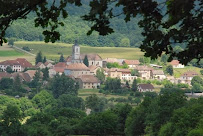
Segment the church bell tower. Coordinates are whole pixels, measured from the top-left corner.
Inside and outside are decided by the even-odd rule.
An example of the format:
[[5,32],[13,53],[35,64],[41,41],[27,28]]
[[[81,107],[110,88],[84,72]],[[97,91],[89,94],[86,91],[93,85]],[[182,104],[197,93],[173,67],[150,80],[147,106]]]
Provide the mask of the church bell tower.
[[80,62],[80,47],[77,42],[76,40],[75,43],[72,47],[72,61],[75,62]]

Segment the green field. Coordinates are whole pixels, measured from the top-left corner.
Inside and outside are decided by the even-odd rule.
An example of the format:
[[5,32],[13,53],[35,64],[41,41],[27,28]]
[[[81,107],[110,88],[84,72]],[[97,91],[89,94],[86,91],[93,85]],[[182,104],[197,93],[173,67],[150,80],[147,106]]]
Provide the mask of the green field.
[[[27,46],[30,48],[32,53],[36,54],[40,51],[41,51],[43,55],[47,57],[49,59],[59,59],[61,52],[64,56],[65,57],[69,57],[67,56],[71,55],[72,47],[73,44],[57,43],[52,43],[36,42],[18,41],[19,42],[15,42],[15,45],[22,48],[22,47]],[[112,47],[96,47],[84,46],[80,46],[81,48],[81,53],[95,53],[99,54],[102,58],[115,58],[134,59],[138,59],[141,57],[143,57],[144,53],[139,50],[141,49],[137,48],[130,48]]]
[[0,49],[0,57],[4,57],[15,56],[23,56],[24,54],[20,52],[14,50],[10,50],[6,51],[6,50],[1,51]]
[[190,66],[186,66],[183,68],[176,68],[172,69],[174,70],[174,77],[178,78],[179,77],[184,73],[188,71],[195,71],[196,72],[201,76],[200,70],[202,70],[202,68],[194,67]]
[[123,95],[112,95],[110,94],[106,95],[102,93],[101,92],[100,94],[98,89],[80,89],[78,92],[78,96],[84,99],[85,101],[85,98],[93,94],[95,94],[99,97],[106,97],[104,98],[109,99],[113,97],[114,98],[126,98],[127,99],[129,95],[121,96]]

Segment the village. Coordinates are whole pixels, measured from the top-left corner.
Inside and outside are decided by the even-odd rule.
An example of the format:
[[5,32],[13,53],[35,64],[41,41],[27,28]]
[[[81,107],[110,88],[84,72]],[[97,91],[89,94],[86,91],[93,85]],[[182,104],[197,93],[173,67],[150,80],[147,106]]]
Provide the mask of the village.
[[[67,76],[70,77],[79,83],[79,87],[82,89],[99,89],[101,85],[102,81],[97,77],[97,71],[102,71],[105,77],[105,79],[110,78],[115,78],[120,79],[123,87],[127,84],[132,85],[134,80],[141,80],[146,82],[140,82],[137,86],[137,90],[140,92],[148,92],[146,91],[153,92],[157,87],[153,86],[154,81],[160,82],[164,81],[168,81],[173,84],[185,84],[191,87],[191,82],[194,76],[198,76],[198,73],[194,71],[188,71],[182,74],[178,79],[173,76],[168,74],[163,70],[163,66],[155,64],[141,64],[139,60],[132,60],[112,58],[107,58],[103,59],[97,54],[82,54],[80,47],[76,42],[72,47],[72,55],[67,57],[64,62],[60,62],[53,64],[48,61],[44,62],[39,62],[34,66],[24,58],[18,58],[14,60],[7,60],[0,63],[0,70],[1,68],[0,76],[0,80],[3,78],[10,78],[15,79],[18,74],[21,80],[27,82],[31,82],[35,75],[36,71],[40,70],[47,68],[50,78],[52,78],[57,74],[62,75],[63,73]],[[172,68],[176,69],[180,69],[184,68],[184,65],[180,64],[178,60],[172,60],[169,64]],[[88,63],[84,64],[85,62],[85,58]],[[116,67],[110,65],[116,65]],[[9,70],[12,71],[9,74]]]

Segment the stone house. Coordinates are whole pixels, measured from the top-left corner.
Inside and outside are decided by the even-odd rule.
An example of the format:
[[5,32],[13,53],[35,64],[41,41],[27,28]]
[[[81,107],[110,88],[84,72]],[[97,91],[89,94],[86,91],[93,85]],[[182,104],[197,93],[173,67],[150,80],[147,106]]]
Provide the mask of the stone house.
[[93,75],[81,75],[76,78],[76,79],[78,82],[79,83],[79,87],[83,89],[96,89],[100,87],[100,82],[98,78]]
[[182,83],[188,84],[191,85],[191,81],[194,76],[198,76],[198,73],[197,73],[193,71],[188,71],[184,73],[183,73],[180,78],[179,82]]
[[[53,67],[53,70],[50,71],[53,72],[53,75],[55,72],[58,73],[59,75],[62,75],[62,73],[64,73],[64,70],[66,69],[67,65],[65,62],[60,62],[56,64]],[[54,72],[54,71],[56,71]]]
[[72,63],[74,64],[69,64],[64,71],[64,72],[66,76],[70,76],[70,75],[76,78],[79,76],[84,75],[93,75],[93,73],[91,73],[89,68],[83,63]]
[[141,78],[143,79],[147,79],[147,80],[151,78],[152,74],[152,72],[153,68],[149,67],[144,65],[145,66],[136,66],[135,69],[136,70],[138,71]]
[[131,74],[131,70],[129,69],[122,69],[116,68],[112,68],[108,70],[108,76],[112,78],[116,78],[121,79],[121,82],[126,82],[127,81],[131,83],[133,82],[133,80],[137,78],[136,76],[132,76]]
[[178,60],[172,60],[170,63],[171,66],[172,64],[173,68],[184,68],[184,64],[183,66],[181,63],[180,64]]
[[152,79],[156,79],[161,80],[166,79],[166,77],[163,71],[164,70],[153,70],[152,73]]
[[48,62],[46,62],[44,63],[45,67],[49,68],[53,68],[53,67],[52,63]]
[[34,67],[41,69],[47,68],[46,67],[42,62],[38,62],[36,66]]
[[3,71],[5,71],[7,67],[11,67],[12,71],[19,72],[23,71],[25,68],[29,68],[33,67],[32,64],[25,59],[23,58],[18,58],[15,60],[8,60],[1,62],[0,63],[0,69]]
[[153,92],[154,90],[154,86],[151,84],[139,84],[138,87],[138,91],[141,92]]
[[129,68],[134,68],[140,64],[139,60],[125,60],[124,59],[123,64],[127,64]]
[[88,67],[90,69],[90,73],[93,73],[91,74],[96,75],[97,70],[102,68],[99,66],[92,65]]

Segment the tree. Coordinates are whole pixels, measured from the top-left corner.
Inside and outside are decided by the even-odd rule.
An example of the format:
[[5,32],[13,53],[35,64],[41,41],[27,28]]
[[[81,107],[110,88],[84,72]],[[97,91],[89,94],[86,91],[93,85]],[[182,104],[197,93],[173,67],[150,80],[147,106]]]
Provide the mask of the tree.
[[200,70],[201,75],[203,75],[203,70]]
[[4,89],[2,90],[7,89],[13,88],[12,87],[13,83],[13,79],[7,78],[2,78],[0,81],[0,89]]
[[10,66],[7,66],[6,68],[6,72],[9,73],[13,73],[14,72]]
[[8,41],[8,45],[13,46],[15,41],[15,39],[14,38],[10,38]]
[[52,80],[51,83],[50,88],[52,92],[54,97],[57,98],[61,95],[64,94],[77,95],[78,93],[79,86],[78,85],[72,78],[65,76],[65,74],[62,74],[61,76],[57,74]]
[[32,81],[31,81],[30,85],[32,88],[36,88],[37,90],[38,91],[39,91],[41,86],[40,77],[41,79],[40,75],[40,71],[38,71],[40,70],[36,71]]
[[93,113],[94,112],[102,112],[104,110],[107,103],[107,99],[105,98],[99,98],[97,95],[93,94],[94,95],[89,95],[91,96],[87,97],[85,103],[86,101],[86,107],[91,109]]
[[87,135],[116,135],[117,133],[118,116],[114,113],[110,111],[105,111],[105,112],[94,114],[92,114],[88,116],[81,120],[81,122],[80,127],[79,127],[82,132],[80,133]]
[[166,68],[166,72],[170,75],[172,76],[173,74],[173,69],[172,65],[168,65]]
[[48,60],[46,60],[46,57],[45,55],[42,62],[44,63]]
[[20,109],[15,105],[13,105],[9,104],[6,109],[3,113],[2,119],[0,120],[2,120],[0,124],[0,128],[1,130],[0,135],[11,136],[9,135],[15,136],[22,135],[21,123],[20,122],[21,118]]
[[43,80],[47,80],[49,77],[49,69],[47,67],[42,70],[43,74]]
[[129,47],[130,45],[130,40],[127,38],[122,38],[121,40],[120,47]]
[[16,76],[14,81],[13,84],[13,91],[20,92],[22,88],[22,85],[21,80],[19,74],[16,75],[18,76]]
[[40,111],[44,111],[50,108],[52,108],[53,104],[54,106],[55,101],[53,97],[50,93],[45,90],[43,90],[41,91],[32,98],[32,102],[37,109],[40,109]]
[[[123,1],[117,1],[112,5],[112,0],[103,0],[95,1],[93,0],[89,2],[90,8],[90,12],[82,17],[84,20],[92,22],[92,25],[89,32],[86,34],[90,35],[94,31],[98,31],[100,35],[106,35],[114,32],[110,23],[110,19],[118,16],[123,15],[125,21],[127,22],[131,20],[132,18],[141,17],[140,21],[138,23],[143,30],[142,34],[145,38],[140,46],[141,50],[146,52],[145,56],[153,58],[157,58],[164,52],[169,55],[169,61],[173,59],[173,57],[177,57],[180,62],[185,64],[195,58],[200,60],[202,57],[202,31],[202,27],[203,21],[201,11],[202,13],[202,0],[191,1],[177,0],[165,0],[163,1],[159,0],[155,1],[151,0],[146,2],[146,1],[133,0]],[[65,1],[61,0],[58,2],[48,3],[48,0],[38,1],[40,0],[28,1],[25,0],[21,1],[16,1],[15,4],[11,1],[7,2],[1,0],[1,6],[2,12],[0,12],[0,17],[1,21],[0,26],[1,33],[0,34],[0,44],[6,41],[5,36],[5,32],[10,25],[15,20],[27,17],[28,13],[35,12],[37,16],[35,20],[35,26],[44,28],[45,42],[54,42],[59,39],[60,35],[56,30],[60,24],[62,26],[65,24],[59,21],[59,17],[66,18],[68,14],[65,8],[67,4],[74,4],[78,6],[82,5],[81,0],[75,0]],[[173,49],[173,45],[177,43],[179,44],[185,44],[186,46],[183,51],[176,53]],[[121,7],[121,11],[118,13],[113,10],[118,7]]]
[[83,61],[83,62],[88,68],[89,64],[89,63],[87,55],[85,55],[85,57]]
[[[122,7],[122,13],[124,14],[124,18],[126,22],[130,21],[131,19],[141,15],[143,17],[138,23],[141,28],[143,28],[143,32],[142,34],[145,38],[142,43],[140,47],[142,51],[145,51],[145,56],[148,57],[150,56],[153,59],[158,58],[164,52],[169,55],[169,62],[174,58],[172,57],[177,57],[181,63],[185,64],[195,58],[199,59],[203,58],[202,49],[202,41],[203,34],[201,34],[203,21],[201,13],[202,5],[203,4],[202,0],[192,1],[177,0],[151,1],[139,1],[130,0],[128,1],[118,1],[114,3],[118,7]],[[94,31],[98,31],[102,35],[110,34],[114,31],[111,27],[109,19],[122,14],[113,12],[112,1],[108,0],[109,1],[100,0],[102,1],[92,1],[90,5],[91,9],[88,15],[83,16],[84,20],[92,22],[91,30],[87,33],[90,34]],[[186,48],[181,52],[177,53],[173,50],[174,43],[185,44]],[[201,27],[201,31],[197,26]],[[101,7],[103,8],[97,11]],[[196,49],[194,53],[194,49]]]
[[42,52],[40,52],[42,51],[38,52],[36,57],[35,60],[35,64],[38,64],[39,62],[43,62],[42,56]]
[[161,57],[161,62],[166,63],[168,59],[168,56],[165,54],[164,53]]
[[132,91],[136,92],[137,90],[137,80],[135,78],[133,81],[132,87]]
[[132,71],[131,69],[131,75],[134,76],[140,76],[140,75],[137,69],[133,69]]
[[79,97],[67,94],[62,94],[64,95],[59,96],[57,100],[57,108],[62,108],[60,107],[67,108],[72,108],[84,110],[85,106],[84,104],[85,104],[83,99]]
[[63,54],[61,54],[59,61],[60,62],[65,62],[65,60],[63,56]]
[[195,82],[197,84],[201,84],[199,85],[203,86],[203,79],[202,78],[198,76],[194,76],[191,81],[191,85],[194,86]]
[[101,84],[104,83],[105,80],[104,69],[98,69],[96,72],[96,76],[101,82]]

